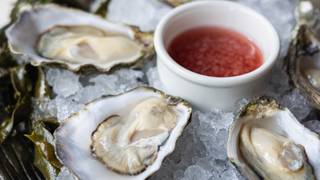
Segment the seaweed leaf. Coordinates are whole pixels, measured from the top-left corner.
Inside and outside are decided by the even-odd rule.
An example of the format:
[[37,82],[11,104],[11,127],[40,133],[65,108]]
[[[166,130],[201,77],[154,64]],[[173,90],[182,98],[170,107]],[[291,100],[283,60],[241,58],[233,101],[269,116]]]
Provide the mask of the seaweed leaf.
[[0,144],[5,140],[10,133],[13,127],[13,123],[14,125],[12,118],[8,117],[4,118],[4,119],[0,125]]
[[26,137],[32,141],[35,145],[35,157],[34,162],[35,166],[39,169],[46,179],[55,179],[55,178],[58,174],[62,166],[58,159],[57,159],[55,155],[53,137],[51,133],[46,129],[43,123],[39,121],[34,124],[34,130],[30,135],[26,135]]
[[[0,98],[10,95],[8,99],[4,101],[5,110],[1,115],[1,103],[0,106],[0,117],[6,117],[6,119],[0,122],[0,139],[5,147],[10,146],[14,147],[10,150],[1,149],[2,146],[0,142],[0,158],[4,165],[0,167],[0,177],[7,177],[5,179],[44,179],[38,172],[37,174],[38,168],[46,179],[53,179],[59,171],[61,165],[54,155],[53,138],[49,131],[45,130],[44,124],[33,124],[30,115],[32,111],[31,100],[32,97],[41,98],[46,97],[48,94],[47,86],[43,72],[41,68],[37,68],[30,65],[20,66],[10,69],[10,73],[0,78],[0,85],[5,85],[0,87]],[[24,133],[28,133],[27,137],[34,142],[34,146],[28,142],[24,142],[25,138]],[[24,145],[18,143],[25,143],[29,150],[28,152],[24,152],[26,148],[19,148]],[[18,136],[21,141],[17,142]],[[34,166],[32,163],[34,160]]]
[[[14,107],[15,108],[11,108],[10,105],[7,107],[8,114],[9,115],[5,116],[0,125],[0,144],[9,136],[15,124],[17,124],[22,121],[26,118],[25,115],[28,115],[31,111],[30,106],[30,102],[27,96],[20,97],[20,95],[17,102]],[[9,109],[14,109],[12,110],[8,110]]]
[[108,13],[108,6],[111,0],[103,0],[98,6],[97,8],[96,6],[96,10],[92,10],[94,14],[98,15],[104,18],[106,18]]
[[38,99],[43,99],[47,97],[49,97],[48,98],[52,96],[52,93],[50,88],[46,80],[45,75],[42,68],[38,66],[37,79],[34,89],[34,97]]
[[[1,83],[0,92],[0,96],[2,99],[0,106],[0,144],[4,142],[4,141],[11,133],[15,125],[19,124],[21,122],[26,122],[26,125],[30,124],[30,115],[32,111],[31,104],[31,100],[33,89],[33,84],[35,77],[33,77],[35,73],[36,68],[29,66],[18,66],[18,67],[10,69],[10,73],[4,77],[0,78]],[[4,96],[7,99],[3,99]]]
[[10,80],[10,78],[9,74],[2,74],[2,76],[0,76],[0,144],[5,140],[10,133],[13,127],[14,123],[13,124],[12,114],[14,113],[15,107],[14,105],[16,102]]

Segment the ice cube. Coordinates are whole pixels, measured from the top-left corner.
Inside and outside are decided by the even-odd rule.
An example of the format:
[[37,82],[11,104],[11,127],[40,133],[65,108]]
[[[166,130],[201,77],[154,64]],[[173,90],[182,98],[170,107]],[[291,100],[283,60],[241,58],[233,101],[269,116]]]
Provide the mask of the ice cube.
[[83,104],[88,103],[96,99],[97,99],[102,96],[108,94],[113,94],[113,92],[107,91],[105,90],[103,86],[99,85],[90,85],[83,88],[79,91],[72,97],[73,101],[74,99],[75,101]]
[[46,78],[49,85],[52,86],[54,93],[58,95],[58,96],[65,97],[65,98],[70,96],[74,94],[83,87],[79,81],[79,76],[70,71],[64,69],[54,68],[49,68],[46,72]]
[[73,96],[71,98],[76,101],[83,104],[99,98],[104,95],[114,95],[119,94],[139,86],[143,84],[140,80],[141,80],[144,74],[141,71],[129,69],[121,69],[109,75],[105,74],[99,74],[95,76],[88,78],[89,83],[81,89]]
[[163,3],[158,0],[133,0],[135,1],[129,0],[115,0],[110,2],[108,10],[108,19],[112,21],[125,23],[131,25],[139,26],[142,31],[153,31],[159,21],[165,14],[171,10],[171,7]]
[[162,82],[160,81],[158,72],[157,67],[152,67],[147,71],[146,75],[150,86],[151,86],[157,89],[165,91],[164,90],[164,88]]
[[35,121],[40,120],[47,119],[56,118],[57,110],[56,106],[51,99],[47,98],[43,98],[45,99],[32,99],[33,108],[32,117]]
[[195,165],[192,165],[188,167],[184,173],[184,178],[183,176],[182,180],[199,180],[199,179],[203,180],[207,180],[211,177],[211,173],[208,171],[199,166]]
[[69,171],[69,169],[64,166],[63,166],[60,171],[60,172],[56,178],[56,180],[74,180],[78,179]]
[[295,115],[297,119],[301,121],[302,120],[307,117],[307,116],[310,112],[312,109],[312,108],[309,104],[308,100],[303,96],[300,93],[298,89],[294,89],[294,90],[289,92],[285,95],[282,97],[281,102],[285,107],[289,108],[291,112]]
[[63,98],[64,97],[57,97],[53,100],[56,106],[57,112],[57,117],[60,122],[61,122],[73,114],[79,111],[84,108],[84,105],[82,104],[80,104],[72,100]]

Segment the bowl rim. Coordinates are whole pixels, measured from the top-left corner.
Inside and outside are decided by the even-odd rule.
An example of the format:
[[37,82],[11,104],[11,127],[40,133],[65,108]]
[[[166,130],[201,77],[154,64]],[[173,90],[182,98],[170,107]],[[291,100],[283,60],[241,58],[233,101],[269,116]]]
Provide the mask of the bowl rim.
[[[227,1],[217,0],[215,1],[205,1],[191,2],[180,6],[172,10],[162,18],[157,27],[155,31],[155,35],[154,39],[155,49],[158,57],[157,60],[162,62],[172,71],[176,74],[184,78],[197,84],[208,86],[229,87],[247,83],[253,81],[266,74],[271,68],[275,62],[277,60],[280,48],[280,42],[278,34],[274,27],[269,20],[259,13],[248,7],[235,2]],[[163,35],[163,31],[170,19],[183,12],[187,11],[196,7],[202,7],[218,5],[231,6],[235,9],[240,9],[244,11],[248,14],[257,18],[258,18],[266,24],[266,28],[269,28],[271,31],[271,36],[274,40],[270,54],[265,60],[265,62],[259,67],[251,72],[236,76],[224,77],[215,77],[203,75],[193,72],[183,67],[173,60],[168,53],[164,46]]]

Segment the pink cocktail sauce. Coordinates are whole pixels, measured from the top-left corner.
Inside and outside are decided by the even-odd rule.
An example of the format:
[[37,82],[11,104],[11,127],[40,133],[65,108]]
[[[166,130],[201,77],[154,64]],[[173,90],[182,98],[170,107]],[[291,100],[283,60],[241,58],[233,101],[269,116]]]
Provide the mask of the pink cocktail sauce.
[[263,59],[261,51],[255,44],[242,34],[232,30],[220,27],[208,26],[204,26],[191,29],[181,33],[174,38],[168,48],[169,55],[179,64],[185,68],[199,74],[216,77],[228,77],[240,75],[253,71],[263,64]]

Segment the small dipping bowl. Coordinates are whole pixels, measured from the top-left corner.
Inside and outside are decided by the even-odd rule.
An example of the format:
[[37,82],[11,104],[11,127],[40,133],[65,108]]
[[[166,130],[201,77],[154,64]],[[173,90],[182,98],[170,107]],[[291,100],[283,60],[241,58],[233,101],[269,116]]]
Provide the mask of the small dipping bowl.
[[[181,97],[191,102],[193,106],[201,110],[206,111],[215,108],[219,108],[228,111],[234,110],[237,101],[243,98],[251,98],[255,96],[261,95],[267,84],[271,69],[277,58],[279,51],[279,38],[277,32],[269,21],[263,16],[248,7],[233,2],[216,0],[218,1],[204,1],[187,3],[174,9],[163,18],[158,25],[155,32],[155,49],[157,53],[157,66],[160,78],[165,90],[170,94]],[[263,56],[263,64],[255,70],[245,74],[229,77],[214,77],[202,75],[191,71],[183,67],[170,57],[167,51],[171,42],[176,36],[185,31],[197,27],[202,27],[205,26],[212,26],[228,28],[242,34],[258,46]]]

